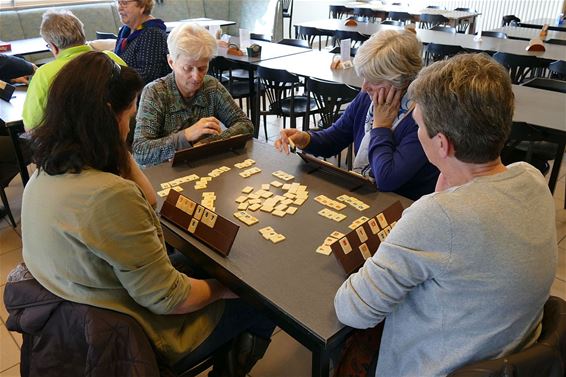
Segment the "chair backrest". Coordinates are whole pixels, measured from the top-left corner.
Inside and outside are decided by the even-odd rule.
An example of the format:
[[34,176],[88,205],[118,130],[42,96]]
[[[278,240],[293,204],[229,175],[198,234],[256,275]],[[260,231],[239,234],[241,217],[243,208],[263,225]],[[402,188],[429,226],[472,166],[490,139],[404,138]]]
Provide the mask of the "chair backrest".
[[453,34],[456,34],[456,28],[448,26],[442,26],[438,25],[433,27],[429,30],[445,32]]
[[511,79],[514,84],[519,84],[528,79],[536,77],[544,77],[549,63],[543,59],[539,59],[535,56],[519,55],[500,52],[496,52],[492,57],[509,70]]
[[397,12],[393,11],[395,12],[389,12],[388,17],[388,19],[404,22],[404,23],[412,21],[412,16],[407,12]]
[[385,20],[380,22],[384,25],[403,26],[404,25],[402,21],[392,20]]
[[550,296],[545,304],[542,322],[542,332],[537,342],[531,347],[513,354],[498,359],[476,362],[460,368],[450,373],[447,377],[492,377],[531,376],[564,377],[566,369],[566,302],[558,297]]
[[343,16],[348,13],[348,9],[345,6],[341,5],[329,5],[329,18],[336,19],[342,19]]
[[506,15],[502,17],[502,26],[520,26],[520,24],[521,20],[517,17],[514,15]]
[[117,39],[117,35],[113,33],[109,32],[106,32],[96,31],[96,39]]
[[544,42],[551,44],[554,44],[566,46],[566,40],[560,39],[554,39],[550,38],[552,39],[548,39]]
[[360,17],[365,20],[366,19],[371,22],[374,22],[377,16],[376,12],[371,9],[367,8],[354,8],[353,11],[354,16]]
[[359,91],[345,84],[330,82],[313,78],[309,78],[306,83],[307,95],[310,98],[314,98],[321,118],[321,124],[323,128],[330,127],[339,117],[342,106],[352,101],[357,95]]
[[320,30],[314,27],[299,26],[297,30],[296,37],[297,39],[301,39],[307,41],[309,49],[310,48],[312,48],[314,41],[317,36],[319,37],[319,51],[320,49],[320,37],[321,33]]
[[429,9],[445,9],[445,7],[436,5],[430,5],[425,8]]
[[527,81],[521,84],[523,86],[531,87],[540,89],[553,91],[562,93],[566,93],[566,81],[559,80],[550,78],[544,78],[538,77]]
[[425,53],[425,64],[428,65],[434,62],[447,59],[455,55],[460,53],[464,53],[466,50],[460,46],[449,45],[430,43],[426,46]]
[[363,35],[358,32],[354,31],[339,30],[335,30],[334,35],[334,41],[335,45],[339,45],[339,42],[344,39],[351,39],[351,46],[360,45],[364,42],[369,39],[369,36]]
[[[293,0],[281,0],[282,10],[284,14],[286,13],[290,15],[292,15],[293,9]],[[285,18],[285,15],[284,16]]]
[[272,40],[271,36],[266,34],[250,33],[250,39],[255,40],[270,42],[272,41]]
[[566,61],[562,60],[558,60],[549,64],[549,67],[550,77],[556,79],[562,80],[566,80]]
[[458,7],[460,8],[455,8],[454,11],[460,11],[465,12],[476,13],[477,11],[475,9],[467,7]]
[[301,84],[300,83],[299,77],[285,70],[275,69],[259,66],[257,69],[257,76],[265,92],[266,97],[271,105],[271,110],[277,114],[280,110],[281,100],[289,95],[292,110],[294,106],[295,90],[291,90]]
[[[505,32],[491,31],[482,31],[482,36],[491,37],[502,39],[508,39],[508,37],[506,33]],[[476,34],[477,36],[477,33]]]
[[438,14],[421,14],[420,17],[419,23],[419,27],[425,29],[430,29],[435,26],[444,25],[448,24],[449,22],[448,18]]
[[283,39],[277,42],[279,44],[292,46],[296,47],[307,48],[311,49],[310,48],[308,41],[303,39]]

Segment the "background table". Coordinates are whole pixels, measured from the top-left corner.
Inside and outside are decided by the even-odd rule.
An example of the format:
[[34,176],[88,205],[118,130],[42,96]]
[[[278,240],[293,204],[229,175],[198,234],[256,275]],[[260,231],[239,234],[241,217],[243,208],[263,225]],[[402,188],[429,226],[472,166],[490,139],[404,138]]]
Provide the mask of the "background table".
[[[511,26],[506,26],[492,30],[494,31],[503,32],[507,34],[508,38],[512,39],[529,40],[535,38],[539,38],[540,31],[539,29],[523,27]],[[562,40],[566,40],[566,31],[558,31],[549,30],[547,33],[547,37],[543,40],[555,39]]]
[[11,45],[11,51],[4,52],[7,55],[29,55],[41,53],[48,52],[50,51],[44,39],[40,37],[35,38],[25,39],[20,40],[8,41]]
[[562,31],[566,31],[566,22],[559,24],[556,19],[546,18],[540,18],[538,19],[533,19],[523,22],[519,23],[524,27],[536,28],[540,29],[546,24],[550,25],[549,26],[548,30]]
[[179,25],[186,23],[195,23],[203,27],[216,26],[222,27],[223,26],[235,25],[236,23],[235,21],[219,20],[207,18],[194,18],[192,19],[184,19],[179,21],[175,21],[165,22],[166,28],[166,32],[168,33],[174,28]]
[[[320,171],[308,175],[308,169],[297,155],[284,156],[275,151],[273,146],[255,141],[248,143],[247,151],[239,155],[228,153],[195,163],[193,168],[164,164],[144,170],[155,189],[161,190],[160,183],[193,173],[203,177],[213,169],[225,165],[232,169],[212,180],[204,191],[214,191],[216,195],[216,212],[239,224],[240,228],[229,256],[225,258],[162,218],[162,223],[167,242],[182,252],[190,259],[253,305],[265,310],[267,314],[281,328],[313,352],[312,376],[328,376],[328,353],[343,342],[350,330],[338,321],[333,306],[334,295],[346,276],[335,257],[319,254],[314,251],[333,230],[347,233],[350,222],[363,215],[369,217],[378,213],[399,199],[405,208],[410,205],[410,201],[395,194],[374,192],[369,190],[351,193],[344,180]],[[295,215],[288,215],[282,218],[260,211],[250,212],[261,221],[249,228],[234,218],[233,213],[237,211],[235,200],[244,186],[252,186],[258,190],[261,183],[268,183],[276,179],[271,173],[280,169],[295,176],[294,181],[308,186],[309,198],[298,210]],[[313,200],[319,194],[334,198],[342,194],[352,195],[370,205],[371,209],[360,212],[349,206],[341,211],[349,217],[339,223],[322,217],[316,213],[324,207]],[[234,164],[247,158],[253,158],[262,172],[246,179],[240,177]],[[287,238],[275,245],[262,238],[257,229],[270,226]],[[194,182],[183,185],[183,194],[200,203],[202,191],[193,190]],[[158,209],[164,200],[159,198]],[[271,187],[272,192],[282,191]]]

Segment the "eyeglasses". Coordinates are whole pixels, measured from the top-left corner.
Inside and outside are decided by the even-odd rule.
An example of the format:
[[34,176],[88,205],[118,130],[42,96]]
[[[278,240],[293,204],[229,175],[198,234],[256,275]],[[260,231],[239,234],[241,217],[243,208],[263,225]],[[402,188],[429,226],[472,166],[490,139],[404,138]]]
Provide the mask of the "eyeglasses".
[[133,3],[138,1],[136,0],[115,0],[114,3],[118,6],[126,7],[129,3]]

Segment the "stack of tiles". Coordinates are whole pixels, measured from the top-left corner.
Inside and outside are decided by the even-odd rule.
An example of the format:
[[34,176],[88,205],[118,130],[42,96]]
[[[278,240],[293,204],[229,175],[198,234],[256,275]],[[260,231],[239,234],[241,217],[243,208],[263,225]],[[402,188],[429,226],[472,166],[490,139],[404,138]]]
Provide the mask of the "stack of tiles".
[[276,244],[284,240],[285,236],[276,232],[273,228],[268,226],[268,227],[263,228],[259,229],[260,234],[267,240],[271,241],[272,243]]

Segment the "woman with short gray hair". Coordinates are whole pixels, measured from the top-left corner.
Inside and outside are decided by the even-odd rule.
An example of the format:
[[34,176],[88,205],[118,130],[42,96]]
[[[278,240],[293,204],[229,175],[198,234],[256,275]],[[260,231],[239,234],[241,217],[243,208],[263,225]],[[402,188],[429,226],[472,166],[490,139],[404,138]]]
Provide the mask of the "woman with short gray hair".
[[393,191],[414,200],[434,191],[439,172],[427,159],[417,137],[418,128],[412,116],[413,105],[407,94],[407,88],[421,68],[421,44],[412,32],[385,30],[375,34],[360,47],[354,61],[354,66],[358,75],[364,79],[361,91],[336,122],[329,128],[315,132],[311,131],[303,132],[293,129],[282,130],[280,137],[275,143],[277,150],[288,152],[289,139],[306,152],[317,156],[330,157],[337,154],[353,143],[355,154],[353,170],[374,180],[380,191]]
[[168,63],[174,72],[147,85],[143,91],[141,97],[132,147],[134,156],[139,164],[147,166],[162,163],[172,158],[177,150],[190,148],[196,144],[229,137],[239,134],[253,134],[253,125],[233,99],[227,89],[217,80],[207,74],[210,60],[216,55],[217,48],[216,41],[207,30],[198,25],[187,23],[176,27],[168,36]]

